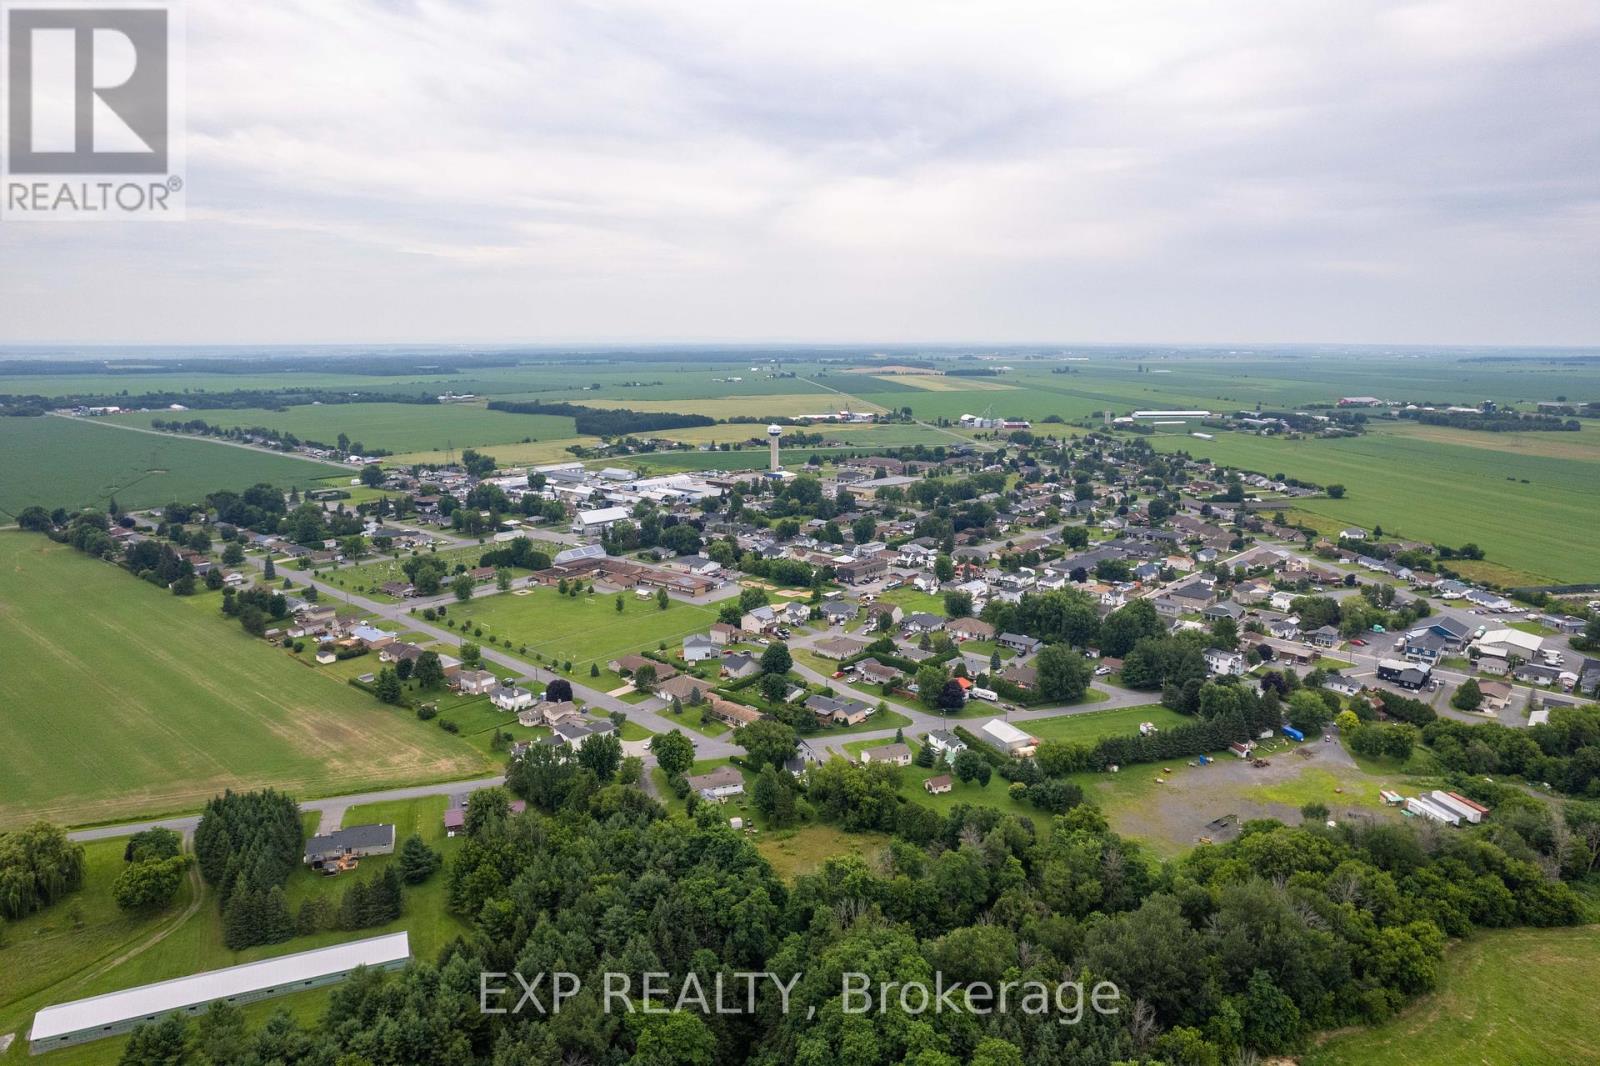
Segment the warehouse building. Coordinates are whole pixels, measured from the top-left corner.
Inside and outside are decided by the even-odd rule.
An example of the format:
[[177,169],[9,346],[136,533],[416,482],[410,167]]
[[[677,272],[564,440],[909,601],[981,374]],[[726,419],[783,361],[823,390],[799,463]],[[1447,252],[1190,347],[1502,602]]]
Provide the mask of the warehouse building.
[[362,966],[386,971],[404,967],[410,960],[408,933],[400,932],[217,970],[46,1007],[36,1014],[29,1036],[30,1052],[34,1054],[131,1032],[136,1027],[176,1013],[196,1016],[218,1001],[238,1005],[337,983]]

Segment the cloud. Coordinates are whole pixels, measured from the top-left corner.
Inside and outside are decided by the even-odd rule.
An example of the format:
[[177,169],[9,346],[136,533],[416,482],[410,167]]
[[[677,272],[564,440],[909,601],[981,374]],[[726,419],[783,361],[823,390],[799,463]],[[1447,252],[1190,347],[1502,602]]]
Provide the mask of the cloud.
[[515,0],[298,0],[269,4],[188,3],[189,223],[172,226],[0,226],[0,341],[517,341],[722,339],[1594,342],[1600,318],[1591,290],[1600,258],[1599,8],[1588,2],[1268,3],[1185,4],[596,2],[560,4]]

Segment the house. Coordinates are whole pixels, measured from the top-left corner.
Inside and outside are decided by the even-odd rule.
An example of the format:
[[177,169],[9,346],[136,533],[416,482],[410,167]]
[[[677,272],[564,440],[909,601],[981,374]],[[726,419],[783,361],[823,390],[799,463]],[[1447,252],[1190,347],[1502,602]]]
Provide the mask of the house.
[[1296,594],[1284,591],[1275,591],[1268,599],[1268,604],[1274,611],[1287,612],[1291,610]]
[[687,777],[688,785],[705,800],[721,802],[734,795],[743,794],[745,790],[743,775],[732,766],[723,765],[706,774]]
[[895,681],[900,675],[900,670],[879,662],[874,656],[863,660],[856,664],[855,669],[858,676],[867,681],[879,684],[885,684]]
[[1214,599],[1214,591],[1202,582],[1194,581],[1170,591],[1169,596],[1180,603],[1186,610],[1195,611],[1200,610]]
[[881,624],[878,620],[885,616],[889,617],[891,625],[898,625],[904,618],[903,609],[897,604],[878,602],[872,604],[866,608],[866,613],[873,622],[874,628]]
[[379,650],[396,641],[394,634],[367,624],[357,624],[350,629],[350,637],[360,641],[370,650]]
[[1309,633],[1310,642],[1317,647],[1326,648],[1335,648],[1340,641],[1340,634],[1337,628],[1330,625],[1325,625]]
[[1497,715],[1508,707],[1513,691],[1511,686],[1505,682],[1491,681],[1483,681],[1478,683],[1483,700],[1478,709],[1482,713],[1493,715]]
[[1269,635],[1279,640],[1293,640],[1300,636],[1300,627],[1298,619],[1292,616],[1291,617],[1275,619],[1269,621],[1266,628]]
[[1222,676],[1242,676],[1246,671],[1246,661],[1244,655],[1238,652],[1212,648],[1205,651],[1204,656],[1206,667],[1211,674]]
[[941,756],[945,762],[953,762],[956,756],[961,752],[967,750],[967,744],[952,732],[944,730],[935,730],[928,733],[926,737],[926,742],[936,755]]
[[863,651],[868,645],[866,641],[848,637],[836,637],[818,641],[814,646],[814,651],[821,657],[833,660],[841,660],[849,658]]
[[533,693],[527,689],[514,685],[499,685],[490,692],[490,701],[497,709],[512,713],[524,710],[532,706],[535,701]]
[[713,643],[720,646],[736,642],[742,637],[742,632],[738,627],[721,622],[713,624],[710,628],[710,638]]
[[735,728],[739,728],[760,720],[765,716],[753,707],[709,695],[705,713]]
[[1243,617],[1245,610],[1239,603],[1225,601],[1208,605],[1202,612],[1203,617],[1209,621],[1218,621],[1224,618],[1230,619],[1236,622]]
[[912,755],[910,747],[903,743],[895,743],[863,750],[859,760],[864,764],[869,764],[874,762],[885,763],[902,767],[909,766],[912,760]]
[[1513,674],[1514,678],[1529,684],[1542,685],[1555,685],[1560,679],[1561,671],[1557,668],[1534,663],[1524,663],[1514,667]]
[[1028,758],[1036,753],[1040,741],[1011,724],[1000,719],[992,719],[982,725],[978,731],[980,737],[1008,755],[1017,758]]
[[1383,659],[1378,663],[1377,674],[1379,679],[1396,685],[1400,687],[1414,690],[1423,687],[1430,679],[1431,667],[1425,664],[1420,664],[1409,661]]
[[937,795],[949,793],[953,790],[953,782],[951,776],[946,773],[928,778],[923,783],[924,790],[930,795]]
[[415,596],[415,586],[409,582],[396,581],[382,584],[379,588],[379,592],[397,599],[409,598]]
[[678,671],[672,666],[641,655],[623,655],[607,663],[608,668],[619,675],[634,675],[641,669],[648,666],[654,669],[658,682],[677,676]]
[[778,627],[779,623],[777,614],[773,607],[766,605],[761,605],[744,614],[741,618],[740,628],[746,633],[766,633]]
[[829,697],[821,695],[812,695],[804,703],[819,719],[843,725],[856,725],[865,721],[875,709],[863,702],[845,697]]
[[855,602],[837,599],[824,602],[819,608],[819,612],[823,620],[831,625],[841,625],[854,619],[858,610],[858,606]]
[[701,679],[689,674],[681,674],[657,683],[654,687],[654,695],[669,705],[675,696],[684,705],[692,703],[695,692],[706,697],[716,682]]
[[1002,679],[1023,689],[1031,690],[1037,687],[1038,679],[1037,670],[1035,666],[1014,661],[1006,664],[998,676]]
[[314,869],[332,874],[355,867],[355,860],[366,856],[392,854],[395,848],[395,827],[391,824],[371,824],[339,829],[327,834],[312,836],[306,844],[303,861]]
[[995,627],[989,623],[977,618],[965,617],[950,622],[945,629],[955,641],[982,640],[989,640],[995,637]]
[[699,634],[694,634],[685,638],[682,647],[682,657],[686,663],[694,663],[717,657],[719,653],[718,647],[709,635]]
[[498,681],[494,674],[490,671],[478,669],[464,669],[457,672],[455,679],[455,685],[460,693],[477,695],[491,692],[497,687]]
[[935,632],[943,629],[947,620],[941,616],[924,612],[916,612],[906,618],[903,624],[904,630],[909,634],[918,634]]
[[1403,652],[1406,658],[1435,665],[1446,651],[1448,640],[1430,627],[1413,630],[1407,633],[1404,638]]
[[723,676],[740,679],[752,676],[760,671],[760,660],[751,653],[733,653],[725,656],[720,663]]
[[1341,696],[1353,697],[1361,692],[1363,686],[1354,679],[1335,674],[1326,678],[1323,687]]
[[581,749],[592,737],[608,735],[616,732],[616,726],[611,721],[589,721],[574,716],[558,720],[551,728],[553,733],[571,750]]
[[1012,633],[1002,633],[995,637],[995,642],[1000,646],[1014,651],[1022,655],[1028,655],[1037,651],[1044,644],[1041,640],[1027,635]]

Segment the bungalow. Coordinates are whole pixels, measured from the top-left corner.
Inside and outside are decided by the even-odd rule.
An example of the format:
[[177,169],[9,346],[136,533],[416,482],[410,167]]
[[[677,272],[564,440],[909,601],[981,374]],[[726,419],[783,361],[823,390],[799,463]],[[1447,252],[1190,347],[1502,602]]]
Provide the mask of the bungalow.
[[1518,680],[1529,684],[1546,685],[1555,685],[1560,679],[1561,671],[1553,667],[1532,663],[1524,663],[1514,667],[1513,676]]
[[953,782],[951,776],[947,774],[943,774],[924,779],[923,786],[928,795],[939,795],[948,793],[953,790]]
[[994,639],[997,644],[1023,655],[1031,654],[1039,650],[1043,644],[1041,640],[1027,635],[1012,633],[1001,633]]
[[1228,600],[1207,605],[1202,612],[1203,617],[1209,621],[1218,621],[1225,618],[1236,621],[1242,618],[1245,613],[1244,608],[1239,604]]
[[535,701],[531,691],[516,685],[499,685],[490,694],[490,701],[499,710],[512,713],[521,711],[532,706]]
[[607,663],[608,668],[619,675],[634,675],[641,669],[648,666],[654,669],[658,682],[677,676],[679,671],[672,666],[641,655],[631,654],[622,656]]
[[874,656],[858,662],[855,667],[856,672],[863,680],[878,684],[886,684],[894,681],[900,676],[901,670],[880,662]]
[[995,627],[989,623],[977,618],[965,617],[951,622],[946,626],[946,630],[956,641],[979,640],[991,640],[995,634]]
[[1354,679],[1335,674],[1325,678],[1324,687],[1330,691],[1345,697],[1353,697],[1360,693],[1363,686]]
[[478,695],[492,692],[497,686],[497,679],[491,671],[477,669],[465,669],[458,672],[455,678],[455,684],[458,691],[464,694]]
[[1246,671],[1246,659],[1241,653],[1222,649],[1207,649],[1204,654],[1205,664],[1211,674],[1223,676],[1242,676]]
[[654,688],[655,697],[669,704],[675,696],[683,704],[691,703],[696,692],[701,696],[707,696],[715,682],[701,679],[689,674],[680,674],[657,684]]
[[570,717],[556,722],[552,727],[552,732],[571,750],[581,749],[591,738],[616,733],[616,726],[611,721],[592,721]]
[[903,624],[904,630],[909,634],[931,633],[943,629],[947,621],[944,617],[926,612],[917,612],[906,618]]
[[371,824],[339,829],[327,834],[313,836],[306,843],[303,859],[304,863],[325,873],[336,873],[353,866],[350,860],[373,855],[392,854],[395,848],[395,826],[391,824]]
[[867,642],[859,639],[847,637],[836,637],[818,641],[814,647],[814,651],[821,657],[836,660],[846,659],[858,654],[867,647]]
[[415,587],[412,583],[396,581],[385,583],[379,586],[379,591],[386,595],[399,599],[409,598],[415,596]]
[[960,752],[967,750],[967,745],[955,733],[945,730],[935,730],[928,733],[926,737],[926,743],[935,754],[942,757],[945,762],[952,762]]
[[1195,581],[1172,590],[1168,595],[1176,600],[1188,610],[1199,610],[1214,600],[1214,591],[1201,582]]
[[760,660],[755,656],[748,653],[734,653],[725,656],[720,662],[722,676],[739,679],[752,676],[760,672]]
[[705,711],[711,716],[727,724],[736,728],[751,724],[762,719],[765,716],[754,708],[722,698],[710,696]]
[[857,725],[865,721],[873,713],[874,708],[864,702],[846,697],[829,697],[821,695],[812,695],[804,703],[819,719],[845,725]]
[[358,640],[367,648],[373,650],[379,650],[394,642],[396,638],[392,633],[367,624],[357,624],[350,629],[350,636],[354,639]]
[[855,602],[837,599],[824,602],[819,608],[819,612],[823,620],[831,625],[841,625],[854,619],[858,610],[858,606]]
[[1000,672],[1000,678],[1023,689],[1031,690],[1036,688],[1038,683],[1038,674],[1035,666],[1018,662],[1006,663]]
[[687,777],[688,785],[705,800],[721,802],[734,795],[743,794],[745,790],[743,775],[732,766],[723,765],[706,774]]
[[864,764],[869,764],[874,762],[885,763],[902,767],[909,766],[912,760],[912,755],[910,747],[903,743],[895,743],[863,750],[859,760]]

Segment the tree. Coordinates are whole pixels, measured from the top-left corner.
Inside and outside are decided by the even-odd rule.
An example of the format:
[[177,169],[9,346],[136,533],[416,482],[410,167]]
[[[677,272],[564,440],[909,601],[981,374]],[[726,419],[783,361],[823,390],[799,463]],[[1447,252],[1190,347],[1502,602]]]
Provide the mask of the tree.
[[649,692],[653,690],[657,682],[658,672],[654,665],[647,663],[635,668],[632,677],[632,684],[636,691]]
[[276,571],[274,562],[269,553],[265,561],[263,571],[263,576],[266,581],[273,581],[276,577]]
[[1085,658],[1064,645],[1055,644],[1046,646],[1035,659],[1034,666],[1037,672],[1039,693],[1043,698],[1054,701],[1071,702],[1083,698],[1088,689],[1094,669]]
[[1099,646],[1102,654],[1123,659],[1142,638],[1162,636],[1165,629],[1150,600],[1140,599],[1110,613],[1103,621],[1099,636]]
[[591,734],[578,748],[577,760],[580,766],[593,772],[596,778],[602,783],[609,782],[616,774],[620,766],[622,755],[620,740],[615,732],[600,734]]
[[792,727],[775,719],[761,719],[739,728],[733,739],[748,752],[748,762],[754,770],[767,764],[780,769],[794,756],[797,742],[796,733]]
[[499,567],[496,572],[496,584],[498,589],[503,592],[509,590],[513,582],[513,575],[511,570],[505,567]]
[[555,678],[546,685],[544,696],[547,701],[554,702],[569,702],[573,700],[573,690],[570,681],[562,678]]
[[693,743],[679,731],[675,729],[668,733],[655,735],[650,742],[649,747],[661,769],[670,777],[678,776],[687,772],[694,762],[695,751]]
[[154,1023],[142,1024],[135,1028],[118,1062],[120,1066],[181,1066],[192,1061],[188,1037],[188,1022],[182,1015],[174,1014]]
[[475,588],[475,583],[470,574],[462,573],[451,582],[451,589],[458,602],[467,602],[472,598]]
[[1321,731],[1332,718],[1332,711],[1319,693],[1304,688],[1291,694],[1288,701],[1288,717],[1290,725],[1307,735]]
[[619,593],[615,598],[614,603],[616,612],[621,613],[624,609],[624,597]]
[[1346,487],[1342,484],[1335,483],[1327,486],[1326,491],[1328,496],[1333,499],[1341,499],[1345,497],[1346,493]]
[[669,597],[666,589],[662,588],[657,590],[655,597],[656,604],[660,610],[667,610],[669,605]]
[[426,880],[442,866],[442,860],[439,854],[425,843],[419,834],[413,833],[406,839],[399,852],[398,865],[402,880],[407,884],[419,884]]
[[113,899],[119,908],[125,910],[156,910],[169,904],[181,886],[184,872],[190,864],[190,856],[176,855],[168,858],[155,858],[129,864],[118,876],[113,886]]
[[381,669],[375,681],[374,690],[377,697],[383,702],[389,704],[398,704],[404,696],[400,679],[393,669],[385,667]]
[[942,553],[936,557],[934,567],[935,577],[941,582],[947,582],[953,580],[955,572],[954,564],[950,556]]
[[236,541],[231,541],[224,548],[221,555],[221,561],[225,566],[236,567],[243,564],[245,557],[243,547]]
[[963,782],[969,783],[977,779],[987,764],[983,757],[978,753],[969,748],[958,753],[951,764],[952,770],[957,778]]
[[419,687],[425,690],[432,690],[441,686],[446,681],[441,661],[436,651],[424,651],[417,659],[412,671],[413,677]]
[[383,484],[385,476],[381,467],[377,464],[366,464],[361,471],[360,478],[363,485],[376,488]]
[[780,641],[775,641],[764,650],[761,659],[761,673],[771,675],[784,675],[792,668],[792,656],[786,644]]
[[1478,682],[1475,678],[1469,677],[1459,686],[1451,698],[1451,705],[1459,710],[1468,711],[1476,711],[1481,704],[1484,697]]
[[971,593],[960,591],[952,590],[944,593],[943,602],[947,616],[953,619],[967,617],[972,614],[973,603]]
[[945,683],[948,678],[944,668],[937,664],[929,663],[920,667],[917,671],[915,677],[919,699],[930,708],[936,708]]

